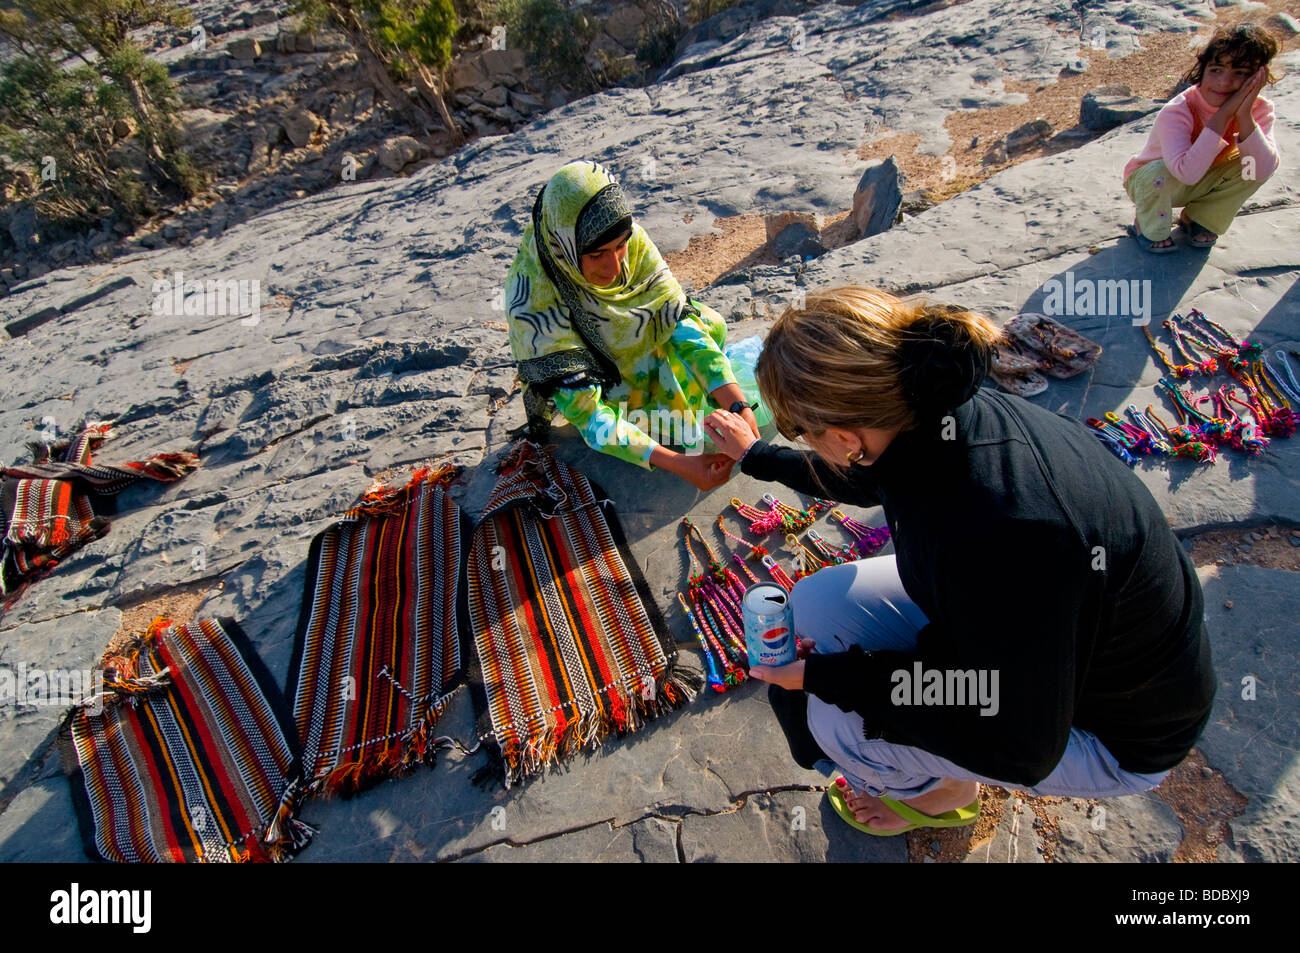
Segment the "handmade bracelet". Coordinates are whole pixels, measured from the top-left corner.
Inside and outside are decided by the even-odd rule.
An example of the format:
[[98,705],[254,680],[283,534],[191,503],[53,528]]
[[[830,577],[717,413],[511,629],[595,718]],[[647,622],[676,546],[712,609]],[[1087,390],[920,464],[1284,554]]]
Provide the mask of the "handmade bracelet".
[[1290,368],[1286,352],[1279,347],[1274,353],[1281,365],[1286,376],[1285,380],[1268,362],[1266,356],[1261,355],[1261,360],[1268,372],[1281,388],[1290,402],[1300,403],[1300,385]]
[[1167,354],[1156,341],[1147,327],[1143,326],[1142,331],[1160,360],[1172,375],[1179,378],[1189,378],[1195,375],[1198,369],[1193,363],[1177,365],[1172,362]]
[[1245,366],[1262,356],[1263,346],[1259,342],[1237,341],[1228,330],[1194,307],[1188,313],[1187,322],[1198,321],[1208,329],[1208,335],[1218,343],[1221,356],[1227,356],[1230,366]]
[[1207,357],[1199,360],[1192,352],[1188,342],[1193,343],[1210,353],[1218,350],[1213,343],[1205,341],[1193,333],[1179,327],[1177,323],[1178,314],[1163,322],[1163,326],[1169,330],[1173,339],[1176,350],[1201,373],[1212,377],[1218,368],[1218,363],[1214,357]]

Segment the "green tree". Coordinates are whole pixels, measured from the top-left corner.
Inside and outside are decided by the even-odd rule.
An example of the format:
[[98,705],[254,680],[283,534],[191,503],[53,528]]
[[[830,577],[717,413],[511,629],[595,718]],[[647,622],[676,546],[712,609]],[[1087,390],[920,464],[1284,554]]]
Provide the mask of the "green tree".
[[152,25],[180,28],[190,25],[193,17],[171,0],[23,0],[18,8],[0,10],[0,34],[28,58],[46,58],[55,62],[78,58],[122,92],[140,136],[149,172],[189,196],[204,187],[203,177],[180,147],[175,118],[179,98],[164,66],[146,57],[130,37],[133,30]]
[[397,83],[412,80],[424,104],[434,110],[457,146],[465,140],[446,103],[446,70],[451,62],[451,42],[460,25],[452,0],[297,0],[293,9],[309,29],[327,23],[344,31],[373,83],[394,109],[405,115],[423,133],[434,126],[427,109],[404,92]]

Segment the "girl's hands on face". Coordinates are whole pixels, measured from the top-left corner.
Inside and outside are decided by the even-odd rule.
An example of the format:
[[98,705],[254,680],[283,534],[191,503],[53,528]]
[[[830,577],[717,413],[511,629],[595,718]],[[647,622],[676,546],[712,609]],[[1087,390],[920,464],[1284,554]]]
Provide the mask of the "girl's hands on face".
[[704,430],[727,457],[737,462],[753,442],[758,439],[748,422],[741,416],[724,409],[719,409],[710,413],[703,422]]
[[1243,85],[1236,95],[1240,96],[1241,100],[1238,104],[1235,112],[1240,116],[1249,116],[1255,101],[1267,82],[1267,67],[1260,67]]

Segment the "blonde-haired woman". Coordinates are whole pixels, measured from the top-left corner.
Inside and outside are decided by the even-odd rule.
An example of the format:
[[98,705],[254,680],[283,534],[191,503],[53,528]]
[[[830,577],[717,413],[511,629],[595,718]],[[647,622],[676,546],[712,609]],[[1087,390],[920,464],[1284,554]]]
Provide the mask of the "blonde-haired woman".
[[1209,718],[1215,688],[1198,577],[1149,491],[1080,422],[981,386],[998,331],[986,318],[960,308],[907,303],[879,290],[849,286],[807,296],[805,308],[785,312],[771,329],[755,373],[781,434],[812,449],[802,452],[756,440],[740,418],[717,410],[704,426],[747,475],[856,505],[883,505],[897,554],[826,568],[798,582],[792,594],[796,630],[812,649],[791,665],[753,670],[771,684],[770,695],[798,763],[842,772],[829,794],[844,820],[874,835],[974,822],[980,781],[1046,795],[1109,797],[1152,789],[1187,754]]

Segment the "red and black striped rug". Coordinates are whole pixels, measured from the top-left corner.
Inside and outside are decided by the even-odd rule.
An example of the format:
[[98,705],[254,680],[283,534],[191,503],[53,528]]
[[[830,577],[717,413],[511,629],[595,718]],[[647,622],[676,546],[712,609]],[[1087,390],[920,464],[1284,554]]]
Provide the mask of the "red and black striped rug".
[[509,449],[500,467],[500,478],[488,500],[470,546],[467,587],[476,658],[471,677],[479,718],[480,740],[488,743],[506,786],[598,744],[606,737],[637,731],[647,720],[691,700],[702,685],[698,674],[676,668],[676,650],[663,619],[628,548],[609,498],[583,475],[535,444],[522,439]]
[[306,591],[299,619],[287,689],[310,792],[348,796],[379,780],[400,774],[421,762],[432,763],[437,750],[447,742],[430,731],[465,675],[464,545],[472,524],[446,492],[458,470],[448,466],[418,469],[404,487],[373,486],[358,505],[313,540],[308,557]]
[[306,845],[313,830],[293,817],[299,765],[290,717],[281,694],[242,631],[229,618],[178,624],[164,618],[155,620],[127,653],[104,657],[103,686],[92,707],[75,708],[64,722],[59,738],[88,857],[113,862],[228,862],[284,860]]
[[0,508],[6,529],[0,547],[0,592],[7,608],[28,584],[54,568],[61,560],[108,530],[109,519],[96,513],[95,503],[144,478],[171,483],[197,468],[198,458],[191,452],[159,453],[142,460],[115,464],[91,464],[92,453],[113,433],[108,423],[86,423],[73,439],[52,444],[32,442],[33,463],[0,468]]

